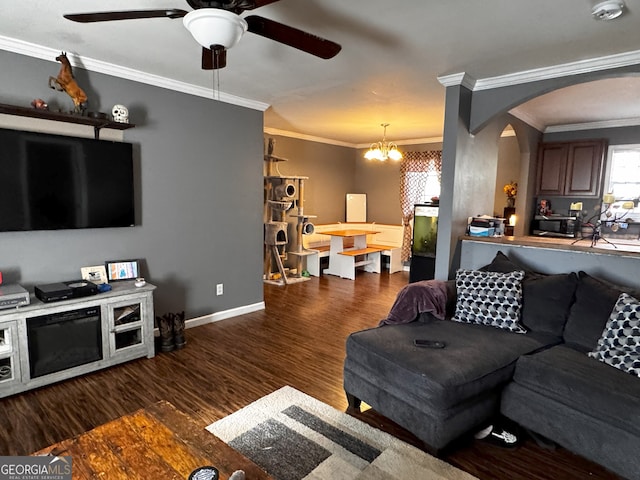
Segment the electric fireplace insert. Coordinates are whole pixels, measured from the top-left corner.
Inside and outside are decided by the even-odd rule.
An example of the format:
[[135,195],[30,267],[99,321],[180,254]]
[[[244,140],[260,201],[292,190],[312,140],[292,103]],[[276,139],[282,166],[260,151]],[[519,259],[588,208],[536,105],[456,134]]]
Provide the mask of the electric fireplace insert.
[[28,351],[29,355],[30,377],[35,378],[93,362],[103,359],[100,306],[96,306],[36,317],[27,318]]

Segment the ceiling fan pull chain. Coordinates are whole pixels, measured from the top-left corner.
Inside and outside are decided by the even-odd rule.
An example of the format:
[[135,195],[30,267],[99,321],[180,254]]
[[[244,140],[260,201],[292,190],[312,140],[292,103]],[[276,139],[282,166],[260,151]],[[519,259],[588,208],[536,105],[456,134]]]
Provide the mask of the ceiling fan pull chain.
[[213,95],[213,99],[215,100],[219,100],[219,70],[214,68],[213,72],[212,81]]
[[213,55],[214,75],[214,85],[215,99],[219,101],[220,77],[220,54],[222,50],[216,46],[212,46],[211,50]]
[[220,100],[220,69],[213,70],[215,71],[214,72],[216,85],[216,100]]

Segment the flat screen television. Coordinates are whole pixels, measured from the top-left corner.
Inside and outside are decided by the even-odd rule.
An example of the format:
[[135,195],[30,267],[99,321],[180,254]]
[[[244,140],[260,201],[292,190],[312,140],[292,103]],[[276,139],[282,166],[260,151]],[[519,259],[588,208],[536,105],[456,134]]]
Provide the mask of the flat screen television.
[[124,227],[135,225],[134,206],[134,187],[132,145],[128,143],[5,129],[0,129],[0,231],[16,231]]

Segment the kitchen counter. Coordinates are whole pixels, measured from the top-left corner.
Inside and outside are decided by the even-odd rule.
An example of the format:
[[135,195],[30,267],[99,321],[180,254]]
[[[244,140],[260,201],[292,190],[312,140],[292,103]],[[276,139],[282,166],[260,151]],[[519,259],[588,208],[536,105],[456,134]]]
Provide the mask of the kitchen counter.
[[617,254],[625,256],[629,256],[640,257],[640,241],[624,239],[608,240],[612,243],[609,243],[603,239],[599,239],[594,247],[591,244],[591,239],[587,238],[583,239],[573,239],[532,236],[511,236],[489,237],[462,236],[463,240],[486,242],[508,245],[516,245],[532,247],[539,247],[573,251],[578,251],[594,253],[598,253]]
[[[611,281],[616,284],[631,286],[640,290],[640,242],[633,240],[616,241],[615,246],[600,240],[592,248],[590,239],[581,239],[577,242],[573,239],[525,236],[519,237],[506,236],[498,237],[482,237],[462,236],[460,240],[460,262],[455,268],[478,269],[490,263],[499,251],[532,270],[546,274],[584,271],[593,276]],[[455,270],[449,273],[453,279]]]

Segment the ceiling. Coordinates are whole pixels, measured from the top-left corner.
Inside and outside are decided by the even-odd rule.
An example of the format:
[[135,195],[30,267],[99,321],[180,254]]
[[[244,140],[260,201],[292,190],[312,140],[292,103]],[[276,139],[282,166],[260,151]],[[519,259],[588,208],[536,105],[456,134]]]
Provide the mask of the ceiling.
[[[53,60],[54,52],[66,50],[75,64],[153,83],[212,97],[213,85],[218,85],[221,99],[265,110],[265,127],[268,132],[284,132],[304,138],[325,139],[337,144],[360,146],[379,140],[382,135],[381,123],[389,123],[387,139],[402,143],[442,137],[445,89],[437,77],[463,72],[478,80],[495,78],[567,64],[579,65],[586,60],[621,54],[640,63],[640,8],[636,0],[627,0],[628,8],[619,19],[606,22],[594,20],[591,15],[592,0],[484,0],[480,1],[460,0],[284,0],[244,13],[260,15],[332,40],[342,45],[342,51],[333,59],[323,60],[248,32],[228,53],[227,65],[218,75],[200,69],[200,47],[178,19],[148,19],[86,24],[72,23],[61,16],[66,13],[173,8],[191,10],[185,0],[29,0],[2,0],[0,23],[0,48]],[[629,123],[640,119],[640,77],[614,80],[573,87],[539,98],[517,108],[514,113],[539,128],[556,125],[626,119]]]

